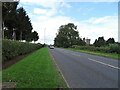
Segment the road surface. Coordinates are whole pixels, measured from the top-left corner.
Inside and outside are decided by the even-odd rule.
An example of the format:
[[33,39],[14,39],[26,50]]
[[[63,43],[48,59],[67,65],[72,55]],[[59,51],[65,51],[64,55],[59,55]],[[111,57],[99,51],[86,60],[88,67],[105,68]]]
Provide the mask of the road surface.
[[56,63],[64,77],[66,81],[70,88],[118,88],[118,72],[120,69],[118,65],[118,60],[116,60],[99,56],[87,54],[73,51],[69,50],[62,49],[58,48],[53,48],[55,49],[49,49],[51,54],[53,57]]

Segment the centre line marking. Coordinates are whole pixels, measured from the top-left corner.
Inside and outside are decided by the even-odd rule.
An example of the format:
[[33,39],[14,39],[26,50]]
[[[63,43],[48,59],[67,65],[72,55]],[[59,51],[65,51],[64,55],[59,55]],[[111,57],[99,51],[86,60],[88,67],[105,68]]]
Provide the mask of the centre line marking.
[[102,64],[113,68],[118,69],[120,70],[120,68],[112,65],[101,62],[90,58],[88,58],[89,60]]

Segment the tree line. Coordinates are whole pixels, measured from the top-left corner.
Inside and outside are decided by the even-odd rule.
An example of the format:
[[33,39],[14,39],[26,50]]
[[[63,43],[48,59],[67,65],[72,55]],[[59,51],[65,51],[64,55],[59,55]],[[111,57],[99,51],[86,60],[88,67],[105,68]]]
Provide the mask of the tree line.
[[3,34],[3,38],[6,39],[22,40],[24,40],[28,42],[34,41],[34,42],[38,40],[39,38],[38,33],[36,31],[32,31],[33,29],[31,21],[24,8],[22,7],[17,8],[17,7],[19,3],[20,2],[2,2],[2,20]]
[[[77,30],[77,26],[73,24],[75,23],[69,23],[65,25],[61,25],[58,30],[58,34],[57,32],[55,39],[54,40],[54,45],[58,47],[62,47],[66,48],[71,47],[74,45],[84,46],[87,45],[85,41],[83,41],[85,40],[79,37],[79,32]],[[114,39],[115,38],[109,38],[107,41],[103,38],[105,37],[98,37],[98,40],[97,38],[93,44],[96,48],[97,47],[106,46],[107,45],[116,43]]]
[[111,44],[115,44],[116,43],[114,39],[115,38],[110,38],[107,40],[104,39],[104,37],[98,37],[98,40],[97,38],[93,44],[95,47],[99,47],[104,46]]

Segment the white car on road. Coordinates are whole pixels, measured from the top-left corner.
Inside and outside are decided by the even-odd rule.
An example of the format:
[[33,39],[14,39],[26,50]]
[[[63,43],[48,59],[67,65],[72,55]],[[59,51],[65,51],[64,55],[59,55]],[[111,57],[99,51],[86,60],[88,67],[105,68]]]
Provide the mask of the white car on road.
[[50,49],[54,49],[54,46],[50,45],[49,47]]

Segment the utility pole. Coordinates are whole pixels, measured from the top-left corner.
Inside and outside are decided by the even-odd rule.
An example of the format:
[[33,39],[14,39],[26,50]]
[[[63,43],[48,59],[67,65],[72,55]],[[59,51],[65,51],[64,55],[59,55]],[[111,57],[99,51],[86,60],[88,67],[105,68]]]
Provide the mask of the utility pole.
[[46,27],[44,30],[44,45],[45,43],[45,35]]

